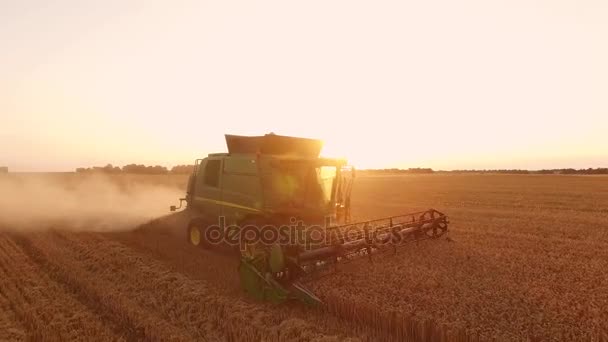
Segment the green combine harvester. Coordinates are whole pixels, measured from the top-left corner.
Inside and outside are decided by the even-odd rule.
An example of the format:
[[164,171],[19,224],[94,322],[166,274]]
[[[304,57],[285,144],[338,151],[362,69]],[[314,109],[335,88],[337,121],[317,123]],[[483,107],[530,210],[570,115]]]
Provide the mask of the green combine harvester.
[[228,249],[236,252],[240,260],[238,270],[243,289],[254,298],[275,302],[296,299],[312,305],[321,305],[322,301],[304,286],[304,282],[333,269],[339,264],[363,256],[371,258],[376,254],[393,251],[399,246],[409,242],[437,238],[446,233],[448,221],[446,215],[433,209],[367,221],[351,222],[351,192],[356,171],[343,160],[318,157],[323,143],[319,140],[267,134],[263,136],[246,136],[226,135],[228,153],[214,153],[203,159],[196,159],[194,170],[188,181],[186,197],[181,199],[179,207],[171,206],[171,211],[177,211],[186,203],[185,213],[191,218],[187,227],[187,236],[190,244],[206,249]]

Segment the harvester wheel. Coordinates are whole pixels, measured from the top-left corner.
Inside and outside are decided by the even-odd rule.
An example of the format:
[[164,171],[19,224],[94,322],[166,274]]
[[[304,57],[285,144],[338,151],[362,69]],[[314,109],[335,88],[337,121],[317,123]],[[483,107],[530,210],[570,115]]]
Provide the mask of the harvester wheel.
[[434,239],[438,238],[447,232],[447,223],[443,220],[437,220],[437,221],[433,223],[433,227],[425,232],[428,237]]
[[205,234],[207,226],[204,220],[200,219],[193,219],[188,226],[187,232],[187,236],[189,243],[195,246],[205,249],[210,249],[211,245],[207,240]]
[[434,210],[430,210],[423,213],[420,217],[420,221],[428,221],[432,220],[432,227],[428,229],[424,230],[424,235],[425,234],[427,238],[435,239],[438,238],[447,232],[447,222],[445,216],[442,216],[442,214]]

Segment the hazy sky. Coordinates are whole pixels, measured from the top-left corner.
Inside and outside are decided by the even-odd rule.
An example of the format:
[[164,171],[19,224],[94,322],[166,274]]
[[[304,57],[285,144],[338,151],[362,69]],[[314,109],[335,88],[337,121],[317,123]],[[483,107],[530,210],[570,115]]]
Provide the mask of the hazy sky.
[[206,153],[225,151],[224,133],[257,135],[271,132],[325,139],[326,156],[345,156],[358,167],[509,168],[595,167],[608,165],[608,1],[511,0],[361,1],[251,1],[105,1],[79,0],[66,1],[0,0],[0,163],[15,171],[70,170],[79,166],[138,163],[167,165],[185,164]]

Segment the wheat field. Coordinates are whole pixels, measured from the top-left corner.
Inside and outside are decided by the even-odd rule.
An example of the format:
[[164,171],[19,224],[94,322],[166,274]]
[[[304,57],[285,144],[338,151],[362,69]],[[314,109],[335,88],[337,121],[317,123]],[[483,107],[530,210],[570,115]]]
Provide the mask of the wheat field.
[[[187,245],[184,229],[173,216],[123,229],[66,229],[57,220],[33,229],[4,223],[0,235],[0,341],[39,340],[270,341],[490,341],[603,341],[608,335],[608,176],[451,174],[363,176],[357,179],[353,192],[353,213],[356,220],[411,212],[432,207],[448,214],[451,223],[448,238],[410,244],[370,261],[364,258],[340,267],[336,273],[307,285],[328,304],[323,308],[308,308],[296,303],[277,305],[256,302],[244,296],[239,286],[235,259]],[[183,176],[117,176],[112,179],[118,189],[157,185],[183,193],[187,179]],[[59,179],[69,188],[80,182],[76,174],[41,176]],[[138,196],[120,202],[128,211],[130,200],[136,208]],[[18,203],[27,209],[29,203]],[[0,215],[11,216],[7,210]]]

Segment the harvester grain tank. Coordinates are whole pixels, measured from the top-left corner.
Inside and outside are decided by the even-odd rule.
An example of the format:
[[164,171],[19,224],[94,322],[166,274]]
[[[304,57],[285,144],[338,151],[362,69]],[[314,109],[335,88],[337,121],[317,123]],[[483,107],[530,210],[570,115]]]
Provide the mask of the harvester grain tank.
[[188,183],[186,197],[181,199],[179,207],[171,206],[172,211],[180,209],[185,201],[188,216],[187,237],[191,244],[208,249],[230,247],[240,257],[238,270],[243,289],[253,297],[274,302],[297,299],[310,304],[321,304],[321,300],[307,289],[303,283],[343,262],[362,256],[372,258],[379,254],[392,251],[408,242],[438,238],[447,232],[447,216],[435,209],[360,222],[351,222],[351,195],[355,172],[343,159],[319,158],[322,145],[321,140],[267,134],[263,136],[247,136],[225,135],[229,153],[213,153],[202,159],[197,159]]

